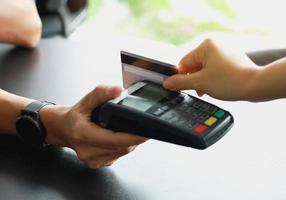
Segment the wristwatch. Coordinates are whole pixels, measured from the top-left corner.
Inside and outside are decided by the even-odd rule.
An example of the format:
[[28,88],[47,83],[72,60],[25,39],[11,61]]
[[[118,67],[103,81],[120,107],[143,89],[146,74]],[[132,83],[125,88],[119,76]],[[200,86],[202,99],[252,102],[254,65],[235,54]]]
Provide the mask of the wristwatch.
[[42,122],[41,121],[39,114],[40,110],[45,106],[50,105],[54,105],[56,104],[49,102],[45,102],[35,101],[31,103],[28,106],[22,110],[21,111],[16,121],[16,129],[18,134],[23,140],[26,143],[30,146],[38,148],[42,148],[44,146],[46,137],[46,130]]

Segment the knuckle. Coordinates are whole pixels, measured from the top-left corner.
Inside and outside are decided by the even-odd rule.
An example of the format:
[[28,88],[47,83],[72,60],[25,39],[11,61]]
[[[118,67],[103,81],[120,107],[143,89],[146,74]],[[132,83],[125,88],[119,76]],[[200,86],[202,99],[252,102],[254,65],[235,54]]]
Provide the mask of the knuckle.
[[119,155],[125,155],[131,152],[131,150],[128,146],[128,148],[125,148],[120,151]]
[[146,141],[148,139],[141,137],[135,137],[133,143],[135,145],[141,144],[142,143]]
[[101,166],[99,162],[95,162],[89,161],[91,162],[86,162],[86,164],[89,168],[93,169],[97,169],[101,167]]
[[108,86],[103,85],[99,85],[91,91],[85,96],[81,102],[81,104],[85,109],[88,108],[97,106],[98,101],[101,102],[101,101],[106,95],[106,93]]
[[77,151],[77,155],[80,161],[81,160],[83,162],[87,162],[89,160],[89,156],[86,152],[82,151]]
[[109,167],[113,165],[113,163],[109,163],[104,166]]
[[133,152],[136,147],[137,146],[131,146],[133,147],[128,147],[127,150],[128,154],[129,153]]
[[215,48],[216,44],[216,41],[212,38],[206,38],[205,40],[204,38],[203,44],[202,42],[203,46],[204,46],[209,49]]
[[99,85],[92,91],[96,94],[101,94],[105,92],[108,87],[109,86],[103,85]]
[[105,165],[105,166],[109,167],[113,165],[116,161],[117,160],[112,160],[114,161],[111,161]]
[[214,39],[209,37],[207,38],[205,38],[203,42],[204,44],[211,45],[214,43]]
[[188,59],[190,52],[184,56],[179,62],[179,65],[178,63],[179,68],[186,66],[188,63]]
[[131,153],[135,148],[135,146],[129,146],[131,147],[127,147],[120,150],[119,155],[125,155]]
[[100,168],[100,165],[97,163],[88,162],[86,163],[88,167],[92,169],[96,169]]

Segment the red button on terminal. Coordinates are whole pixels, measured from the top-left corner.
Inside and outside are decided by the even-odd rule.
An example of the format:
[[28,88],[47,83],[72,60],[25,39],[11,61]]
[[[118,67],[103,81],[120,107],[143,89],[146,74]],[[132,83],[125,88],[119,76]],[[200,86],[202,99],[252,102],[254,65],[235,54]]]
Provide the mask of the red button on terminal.
[[201,134],[202,134],[206,131],[207,127],[207,126],[201,124],[197,126],[194,130],[196,133]]

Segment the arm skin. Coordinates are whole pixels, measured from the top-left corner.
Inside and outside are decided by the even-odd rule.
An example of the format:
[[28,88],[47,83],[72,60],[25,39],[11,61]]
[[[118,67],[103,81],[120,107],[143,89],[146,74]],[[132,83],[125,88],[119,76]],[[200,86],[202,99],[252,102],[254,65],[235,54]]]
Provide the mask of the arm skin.
[[[90,121],[90,116],[94,108],[108,100],[115,98],[121,93],[121,89],[117,87],[99,86],[88,94],[72,107],[56,105],[46,106],[40,110],[40,117],[47,131],[46,143],[64,147],[69,147],[75,150],[80,160],[86,163],[91,168],[97,168],[110,165],[120,157],[127,154],[135,149],[135,147],[145,141],[146,139],[139,137],[130,135],[126,133],[117,133],[101,128]],[[16,135],[15,121],[20,112],[20,111],[33,101],[32,99],[25,98],[14,95],[0,89],[0,134]]]
[[283,58],[270,64],[259,70],[257,70],[256,75],[256,80],[253,81],[253,85],[252,89],[253,93],[254,94],[250,95],[249,94],[250,100],[257,101],[264,101],[277,99],[282,98],[286,98],[286,58]]
[[238,51],[233,47],[226,47],[223,45],[217,43],[211,39],[207,39],[186,55],[179,63],[179,75],[175,75],[166,80],[163,87],[173,90],[180,90],[193,89],[197,91],[200,96],[207,94],[217,99],[234,101],[241,100],[256,102],[272,100],[282,98],[286,98],[286,57],[265,66],[258,66],[247,57],[246,54]]
[[[135,149],[135,147],[147,139],[130,135],[126,133],[115,133],[109,130],[104,129],[91,122],[90,115],[95,107],[103,103],[120,95],[122,89],[115,87],[99,86],[88,94],[76,104],[72,107],[64,106],[46,106],[40,110],[40,117],[47,131],[46,143],[64,147],[69,147],[75,150],[80,160],[84,162],[91,168],[97,168],[110,165],[122,156],[127,154]],[[27,47],[35,47],[40,39],[41,33],[41,22],[39,17],[33,0],[0,0],[0,42],[11,43]],[[0,89],[0,134],[16,135],[16,128],[15,126],[16,120],[21,110],[34,100],[14,95]]]
[[21,46],[28,47],[35,47],[40,39],[42,30],[42,24],[38,14],[36,6],[34,0],[0,0],[0,42],[6,43],[10,43]]

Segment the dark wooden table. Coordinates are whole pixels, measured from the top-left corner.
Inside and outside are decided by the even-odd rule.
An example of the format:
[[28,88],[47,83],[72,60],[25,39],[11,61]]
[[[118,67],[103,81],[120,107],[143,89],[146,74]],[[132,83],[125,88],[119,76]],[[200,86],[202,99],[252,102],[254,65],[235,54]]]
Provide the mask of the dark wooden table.
[[[224,102],[205,97],[205,99],[217,104],[231,111],[235,118],[235,126],[224,138],[215,145],[204,151],[196,150],[151,140],[137,148],[133,153],[121,159],[113,167],[91,170],[78,160],[74,152],[67,148],[48,147],[39,152],[35,152],[27,147],[15,137],[0,136],[0,199],[39,200],[43,199],[64,200],[68,199],[145,200],[186,199],[195,200],[216,199],[221,200],[228,199],[268,199],[282,200],[286,198],[286,129],[285,124],[286,102],[282,100],[265,103],[254,104],[243,102]],[[42,41],[37,49],[32,50],[17,48],[7,45],[0,45],[0,88],[21,95],[41,100],[49,100],[61,104],[72,104],[79,100],[85,93],[100,83],[115,84],[121,84],[121,72],[118,48],[110,46],[103,48],[92,43],[82,43],[66,40],[57,39]]]

